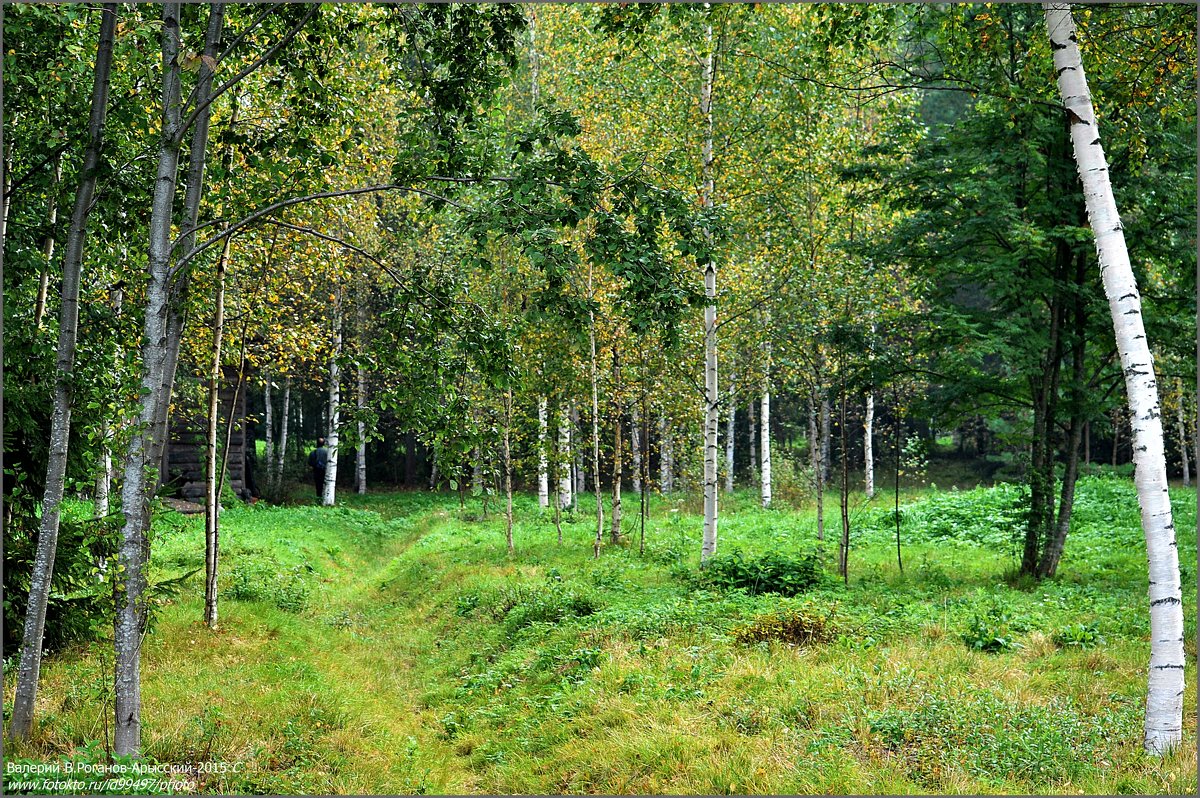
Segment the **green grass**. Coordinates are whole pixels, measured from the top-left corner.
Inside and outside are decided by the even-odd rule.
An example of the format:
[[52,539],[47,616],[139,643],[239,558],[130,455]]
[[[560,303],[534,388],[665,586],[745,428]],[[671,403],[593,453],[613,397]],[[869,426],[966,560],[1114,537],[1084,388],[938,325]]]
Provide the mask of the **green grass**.
[[[1172,490],[1184,570],[1188,674],[1183,751],[1158,761],[1140,752],[1148,639],[1144,550],[1132,484],[1122,479],[1090,477],[1080,483],[1077,517],[1057,579],[1034,585],[1012,579],[1015,488],[908,492],[902,509],[904,573],[896,567],[894,519],[882,498],[870,503],[856,497],[849,587],[834,577],[838,507],[827,506],[825,547],[818,548],[812,509],[763,511],[750,493],[722,496],[721,553],[737,550],[748,562],[767,552],[821,552],[825,574],[816,588],[792,597],[721,590],[696,579],[701,535],[694,497],[653,503],[645,556],[637,554],[636,501],[626,500],[628,544],[590,556],[595,522],[588,509],[565,519],[561,548],[551,519],[528,497],[516,498],[516,557],[506,555],[502,516],[449,496],[414,493],[347,495],[341,508],[240,506],[224,513],[221,625],[215,633],[201,626],[200,578],[158,610],[158,623],[144,645],[144,741],[147,755],[163,761],[218,760],[241,763],[240,772],[206,777],[200,787],[208,792],[347,793],[1195,793],[1195,492]],[[37,738],[19,754],[53,759],[104,736],[111,654],[95,643],[60,652],[44,666]],[[179,574],[203,562],[199,519],[159,524],[153,565],[158,576]]]

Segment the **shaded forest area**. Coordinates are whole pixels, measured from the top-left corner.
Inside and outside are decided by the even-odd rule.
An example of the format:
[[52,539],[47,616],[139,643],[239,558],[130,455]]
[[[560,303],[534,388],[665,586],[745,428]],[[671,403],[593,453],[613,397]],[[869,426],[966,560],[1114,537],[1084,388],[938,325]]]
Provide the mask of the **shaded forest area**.
[[[110,775],[121,761],[252,763],[256,777],[180,769],[187,791],[633,792],[1194,790],[1197,404],[1195,7],[1175,5],[472,4],[102,4],[3,7],[5,730],[21,762],[96,761]],[[438,735],[388,722],[378,741],[364,730],[387,703],[386,645],[408,658],[396,710],[441,726]],[[640,720],[663,733],[589,760],[551,726],[601,737]],[[311,718],[287,715],[286,689],[237,645],[307,682]],[[235,696],[220,684],[233,672],[278,695],[271,702]],[[682,716],[709,748],[691,750],[664,728]],[[186,682],[196,735],[166,707]],[[187,671],[195,642],[231,669]],[[878,684],[861,675],[891,658],[905,665]],[[889,696],[905,679],[922,698],[919,707]],[[1051,715],[1075,719],[1027,747]],[[1078,680],[1107,673],[1109,702]],[[821,769],[834,749],[860,765]],[[582,723],[589,712],[614,719],[607,732]],[[7,789],[51,789],[6,773]],[[974,712],[1002,719],[980,731],[965,719]],[[327,654],[310,651],[328,628],[337,638]],[[861,712],[828,700],[860,692]],[[367,698],[339,695],[342,676]]]

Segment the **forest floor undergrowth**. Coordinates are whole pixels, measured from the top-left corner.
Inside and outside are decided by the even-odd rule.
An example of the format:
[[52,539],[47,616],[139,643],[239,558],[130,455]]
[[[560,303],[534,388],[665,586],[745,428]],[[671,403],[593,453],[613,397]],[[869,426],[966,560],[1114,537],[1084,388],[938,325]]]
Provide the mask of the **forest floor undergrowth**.
[[[525,495],[516,498],[515,557],[505,552],[503,515],[450,495],[404,492],[349,495],[339,507],[241,505],[223,512],[221,614],[216,632],[202,626],[202,573],[157,607],[142,659],[145,756],[161,762],[225,762],[229,772],[201,774],[199,790],[214,793],[704,793],[1194,793],[1196,789],[1196,529],[1194,489],[1172,489],[1183,571],[1188,665],[1184,747],[1163,760],[1145,756],[1140,745],[1148,651],[1145,556],[1133,486],[1126,478],[1095,476],[1080,481],[1074,528],[1057,578],[1036,584],[1014,579],[1019,488],[906,492],[902,515],[903,573],[898,567],[890,495],[855,504],[848,587],[836,575],[837,499],[827,502],[825,547],[817,547],[813,509],[760,509],[750,492],[722,495],[721,554],[737,551],[748,564],[767,551],[819,557],[819,584],[793,597],[724,589],[697,578],[701,527],[693,499],[655,499],[640,555],[636,497],[626,496],[625,545],[609,545],[593,560],[594,500],[564,516],[561,546],[550,514]],[[52,761],[96,757],[110,728],[111,642],[99,641],[59,651],[44,664],[35,740],[13,755]],[[154,578],[178,575],[203,564],[202,520],[164,512],[156,525]]]

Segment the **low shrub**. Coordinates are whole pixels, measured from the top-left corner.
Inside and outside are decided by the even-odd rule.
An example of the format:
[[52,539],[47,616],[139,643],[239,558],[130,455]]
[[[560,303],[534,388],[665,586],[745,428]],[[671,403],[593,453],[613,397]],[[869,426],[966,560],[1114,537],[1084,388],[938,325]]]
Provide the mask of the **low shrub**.
[[591,615],[601,608],[602,604],[594,594],[583,588],[558,581],[550,581],[545,584],[519,584],[505,587],[499,590],[487,610],[493,618],[500,621],[510,633],[515,632],[537,623],[555,624],[569,617],[583,617]]
[[809,646],[829,642],[837,637],[837,631],[832,619],[832,613],[821,615],[809,610],[788,607],[755,616],[748,623],[733,627],[731,634],[736,641],[744,645],[775,640],[799,647]]
[[1104,639],[1097,626],[1094,622],[1085,623],[1075,622],[1064,627],[1052,636],[1053,641],[1059,648],[1090,648],[1103,643]]
[[771,593],[786,596],[794,596],[817,587],[823,580],[820,558],[815,552],[809,552],[793,558],[777,552],[771,552],[758,557],[746,558],[737,550],[731,554],[714,556],[703,566],[696,581],[699,586],[726,590],[741,589],[752,595]]
[[962,636],[964,643],[973,650],[995,653],[1012,650],[1022,647],[1015,638],[1021,624],[1015,623],[1009,610],[1001,604],[994,602],[985,608],[974,613],[970,618],[966,629]]

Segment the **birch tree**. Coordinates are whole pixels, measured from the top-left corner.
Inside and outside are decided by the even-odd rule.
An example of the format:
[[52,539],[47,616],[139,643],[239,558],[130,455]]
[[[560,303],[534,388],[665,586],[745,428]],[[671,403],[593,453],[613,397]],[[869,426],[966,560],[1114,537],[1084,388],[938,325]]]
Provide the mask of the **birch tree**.
[[1107,164],[1078,45],[1072,13],[1068,4],[1044,3],[1044,10],[1059,90],[1069,123],[1075,160],[1095,241],[1105,295],[1108,300],[1120,359],[1123,370],[1134,444],[1135,478],[1149,565],[1149,602],[1151,622],[1151,649],[1143,746],[1152,754],[1163,755],[1181,744],[1185,667],[1183,609],[1178,555],[1167,481],[1165,451],[1157,384],[1142,317],[1140,297],[1110,181]]
[[27,739],[31,732],[42,657],[42,643],[60,522],[60,509],[65,483],[67,453],[74,399],[73,389],[79,309],[79,294],[87,226],[101,161],[118,8],[114,3],[102,6],[87,142],[65,252],[49,456],[37,551],[31,583],[21,648],[10,733],[14,739]]

